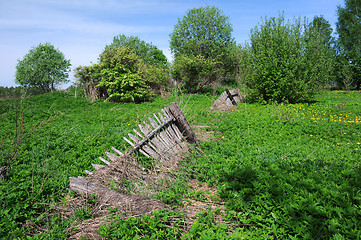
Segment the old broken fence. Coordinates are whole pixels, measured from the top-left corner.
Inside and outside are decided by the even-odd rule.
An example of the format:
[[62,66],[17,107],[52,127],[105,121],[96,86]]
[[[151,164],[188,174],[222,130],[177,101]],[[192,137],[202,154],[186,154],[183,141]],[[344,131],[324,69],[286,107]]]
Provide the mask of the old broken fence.
[[226,111],[231,109],[235,106],[242,102],[245,102],[241,94],[239,88],[231,90],[226,89],[214,103],[211,107],[211,111],[217,110]]
[[[149,117],[149,122],[144,122],[138,125],[139,129],[133,129],[133,133],[128,133],[128,136],[123,139],[131,145],[131,149],[123,153],[112,146],[114,153],[104,152],[109,160],[99,157],[102,162],[107,165],[92,164],[95,170],[100,172],[110,168],[119,170],[114,174],[118,176],[107,176],[115,180],[123,181],[128,169],[133,168],[141,169],[142,167],[130,158],[130,155],[138,151],[147,157],[151,157],[160,161],[165,161],[170,159],[181,152],[185,147],[185,141],[189,143],[199,145],[198,141],[187,120],[176,102],[170,105],[157,114],[153,114],[153,117]],[[70,189],[81,194],[96,194],[103,198],[108,195],[115,196],[117,193],[97,184],[100,181],[91,182],[82,177],[70,177]],[[94,172],[85,170],[86,173],[92,176],[96,176]],[[119,194],[116,198],[122,198]]]

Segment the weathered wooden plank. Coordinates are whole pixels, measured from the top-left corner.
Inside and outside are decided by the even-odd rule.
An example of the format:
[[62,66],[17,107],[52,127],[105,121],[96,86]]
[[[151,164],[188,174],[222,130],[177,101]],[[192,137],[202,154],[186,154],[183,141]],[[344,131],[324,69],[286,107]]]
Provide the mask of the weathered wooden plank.
[[131,142],[130,140],[125,137],[122,138],[132,146],[136,145],[134,144],[136,143]]
[[146,137],[144,136],[135,129],[132,130],[142,139]]
[[125,156],[124,155],[122,152],[117,149],[113,147],[111,147],[111,149],[121,156]]
[[118,156],[114,154],[109,152],[105,152],[106,156],[112,161],[116,161],[118,158]]
[[101,157],[98,158],[107,165],[111,164],[110,163],[110,162]]
[[[128,135],[136,144],[140,142],[140,140],[134,135],[130,133],[128,133]],[[140,152],[147,157],[151,157],[150,156],[147,152],[143,151],[142,147],[146,146],[147,145],[143,145],[143,146],[139,148],[139,152]],[[134,146],[133,144],[132,146]]]
[[[159,156],[157,152],[156,153],[156,149],[155,146],[150,142],[152,141],[148,141],[145,146],[149,146],[150,151],[153,151],[157,157],[153,157],[157,159]],[[142,139],[143,139],[148,137],[144,136],[141,134],[135,129],[132,130]]]
[[103,168],[104,167],[106,167],[104,165],[94,164],[91,165],[93,166],[95,170],[99,170]]
[[225,103],[228,97],[227,93],[225,92],[223,92],[219,97],[218,99],[223,103]]
[[132,196],[126,195],[104,187],[93,183],[84,179],[69,177],[70,189],[81,195],[86,197],[90,195],[95,195],[100,202],[105,205],[108,205],[120,207],[119,209],[122,209],[134,215],[140,215],[148,213],[166,207],[165,204],[153,199],[149,199],[142,197]]
[[139,125],[141,129],[141,131],[148,137],[142,140],[133,147],[128,153],[129,155],[145,144],[147,142],[155,137],[156,137],[156,135],[162,128],[163,127],[167,124],[173,120],[174,119],[167,119],[167,121],[161,125],[160,125],[153,130],[149,132],[143,132],[143,130],[147,129],[147,131],[150,127],[149,125],[145,123],[145,126]]
[[[182,135],[182,134],[178,128],[175,124],[174,121],[171,123],[171,127],[176,134],[178,139],[181,140],[183,136]],[[164,108],[163,110],[162,108],[162,110],[164,114],[167,118],[173,117],[169,110],[169,109]]]
[[240,92],[239,88],[238,88],[236,89],[235,89],[237,93],[239,99],[239,103],[244,103],[245,101]]
[[[178,128],[175,123],[175,118],[174,121],[170,123],[169,129],[173,131],[175,134],[175,139],[181,149],[180,148],[180,152],[182,148],[184,148],[185,143],[182,140],[183,136],[179,129]],[[169,110],[170,109],[163,108],[162,110],[163,114],[167,117],[173,117],[173,116]]]
[[[152,148],[158,153],[161,155],[162,155],[162,151],[164,147],[163,146],[158,140],[156,137],[155,137],[151,139],[150,140],[147,136],[148,142],[152,144]],[[140,130],[144,135],[148,136],[148,135],[150,132],[145,126],[139,125]]]
[[183,114],[176,101],[169,106],[169,109],[171,113],[175,119],[175,123],[178,128],[182,134],[184,136],[185,136],[187,141],[198,146],[200,146],[195,134],[191,128],[187,120]]
[[[163,130],[163,131],[167,137],[168,141],[172,144],[175,151],[175,153],[179,152],[183,149],[182,148],[180,145],[181,142],[178,140],[171,126],[171,124],[170,122]],[[157,121],[160,122],[160,123],[165,121],[166,120],[160,112],[158,113],[159,117],[159,119],[155,114],[154,116]]]
[[[139,151],[145,155],[145,156],[150,157],[157,159],[159,158],[159,155],[152,149],[151,148],[151,147],[146,144],[145,144],[139,148]],[[135,143],[139,143],[141,140],[139,139],[134,135],[130,133],[128,133],[128,135]]]
[[[168,156],[168,151],[167,153],[168,148],[167,146],[159,135],[158,132],[155,136],[154,134],[154,138],[151,139],[151,141],[157,149],[157,151],[160,155],[160,156],[164,157]],[[148,130],[148,134],[149,133],[151,132],[153,128],[149,124],[145,123],[144,122],[144,127],[147,132]],[[147,135],[149,136],[149,134]]]
[[[171,127],[170,129],[171,124],[172,123],[168,124],[164,130],[170,139],[172,139],[172,141],[174,141],[173,138],[176,136],[172,129]],[[155,117],[158,122],[165,122],[166,120],[164,116],[159,112],[157,117],[155,114]]]
[[129,196],[121,194],[113,190],[104,187],[93,183],[84,179],[82,179],[74,177],[69,177],[70,187],[70,189],[74,191],[79,194],[87,196],[88,195],[95,195],[102,198],[106,197],[115,196],[119,196],[122,198],[130,198]]
[[[167,151],[169,151],[173,153],[175,149],[174,148],[173,149],[174,145],[168,137],[163,130],[163,128],[160,132],[159,130],[159,134],[161,138],[167,147],[168,148]],[[149,120],[152,126],[155,128],[158,126],[160,126],[160,124],[159,124],[153,119],[149,117]]]
[[[177,144],[178,150],[181,150],[183,148],[183,144],[180,140],[181,137],[178,137],[178,136],[176,132],[173,127],[174,126],[175,126],[172,121],[165,130],[169,137],[172,141],[173,142]],[[163,123],[165,121],[165,117],[160,113],[158,113],[160,119]]]
[[[125,140],[133,147],[140,141],[138,140],[134,140],[137,138],[134,138],[135,136],[129,133],[128,134],[128,135],[135,143],[132,142],[125,137],[122,138]],[[147,157],[151,157],[141,149],[141,148],[140,146],[137,150]],[[129,155],[131,154],[129,153],[128,153]]]

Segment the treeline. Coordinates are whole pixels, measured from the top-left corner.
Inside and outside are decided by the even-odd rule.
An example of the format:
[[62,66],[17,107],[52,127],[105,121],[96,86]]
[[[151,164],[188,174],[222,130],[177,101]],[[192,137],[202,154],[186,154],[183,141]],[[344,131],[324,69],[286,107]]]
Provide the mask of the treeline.
[[43,93],[42,92],[42,90],[38,88],[33,88],[35,87],[29,88],[20,86],[16,87],[4,87],[0,86],[0,99],[17,98],[26,97],[35,95]]
[[[250,101],[271,102],[285,102],[292,103],[309,100],[320,90],[333,88],[360,89],[361,81],[361,31],[360,14],[361,1],[345,0],[345,7],[338,6],[337,11],[338,19],[336,31],[338,38],[332,36],[334,31],[328,21],[322,16],[315,16],[311,21],[301,17],[292,21],[284,18],[283,13],[276,17],[262,19],[262,23],[250,30],[250,42],[238,45],[232,35],[233,29],[229,17],[225,16],[221,9],[211,6],[201,7],[188,10],[183,18],[179,19],[170,36],[170,48],[175,60],[169,63],[163,52],[151,43],[147,43],[135,36],[126,36],[121,34],[115,37],[110,45],[105,46],[104,51],[100,54],[98,62],[89,66],[79,66],[75,68],[76,86],[84,88],[88,96],[95,98],[118,102],[137,102],[148,101],[156,94],[161,94],[176,85],[189,93],[205,92],[226,85],[240,86],[246,92],[246,96]],[[56,85],[67,81],[70,61],[65,59],[64,55],[50,44],[46,43],[33,48],[17,65],[16,82],[23,86],[40,88],[44,92],[51,91]]]
[[[250,101],[269,102],[282,102],[293,103],[309,100],[322,89],[360,89],[361,44],[359,40],[361,24],[353,19],[358,19],[360,14],[357,10],[360,5],[358,1],[346,0],[345,7],[338,6],[337,11],[338,16],[337,29],[338,38],[333,37],[333,30],[329,22],[322,16],[315,16],[311,21],[305,18],[300,18],[292,20],[285,19],[283,14],[272,18],[263,18],[262,23],[250,30],[250,42],[238,45],[232,35],[233,29],[229,17],[225,16],[219,8],[209,6],[191,9],[187,11],[185,16],[179,20],[170,36],[170,47],[175,60],[171,63],[167,63],[163,53],[151,44],[141,41],[138,37],[121,35],[115,37],[113,43],[99,56],[99,63],[89,66],[78,67],[76,71],[79,84],[90,89],[97,89],[97,97],[118,101],[141,101],[148,100],[153,93],[168,88],[170,83],[175,83],[185,91],[191,93],[206,92],[218,86],[231,85],[241,86]],[[131,52],[135,53],[141,66],[136,68],[132,71],[129,65]],[[125,53],[116,59],[111,52]],[[149,72],[150,66],[157,74]],[[124,50],[113,50],[118,47]],[[157,55],[152,54],[157,49]]]

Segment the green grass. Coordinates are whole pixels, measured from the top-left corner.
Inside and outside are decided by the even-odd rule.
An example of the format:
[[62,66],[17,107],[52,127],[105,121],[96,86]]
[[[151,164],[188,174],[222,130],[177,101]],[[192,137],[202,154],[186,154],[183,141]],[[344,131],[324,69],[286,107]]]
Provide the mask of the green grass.
[[[210,113],[209,109],[215,98],[211,95],[185,95],[173,93],[168,99],[156,98],[153,102],[138,104],[118,104],[99,101],[92,103],[83,98],[75,97],[74,91],[49,93],[25,99],[0,100],[1,164],[9,164],[10,170],[6,179],[0,182],[0,235],[7,239],[30,237],[56,239],[68,237],[72,224],[78,216],[65,220],[51,208],[52,204],[62,202],[69,184],[69,177],[83,175],[85,169],[92,170],[91,163],[102,164],[98,158],[113,146],[123,151],[130,148],[123,139],[138,123],[175,100],[179,102],[189,122],[195,125],[206,125],[214,132],[215,140],[201,143],[202,151],[191,153],[183,164],[188,176],[216,187],[226,205],[226,213],[224,217],[230,224],[217,226],[212,219],[212,212],[204,212],[199,214],[190,231],[182,237],[191,239],[361,239],[361,233],[361,142],[361,93],[336,91],[319,94],[314,102],[289,105],[240,104],[233,112]],[[125,220],[119,219],[100,230],[104,237],[117,238],[127,229],[142,237],[136,229],[144,229],[148,235],[162,239],[180,238],[182,226],[178,221],[183,214],[171,211],[155,213],[148,217]],[[181,179],[174,186],[159,194],[159,198],[173,205],[182,204],[182,199],[192,194]],[[172,229],[166,229],[171,218],[174,224]],[[78,210],[77,215],[86,214]]]

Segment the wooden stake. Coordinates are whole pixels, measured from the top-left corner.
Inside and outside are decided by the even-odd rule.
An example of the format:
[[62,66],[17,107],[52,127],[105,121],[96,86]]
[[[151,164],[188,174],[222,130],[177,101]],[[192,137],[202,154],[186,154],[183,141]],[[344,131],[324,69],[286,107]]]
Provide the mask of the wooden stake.
[[171,113],[175,119],[175,124],[178,128],[184,137],[186,137],[187,141],[193,144],[196,144],[199,148],[200,146],[200,145],[194,133],[189,124],[178,105],[176,101],[169,106],[169,109]]

